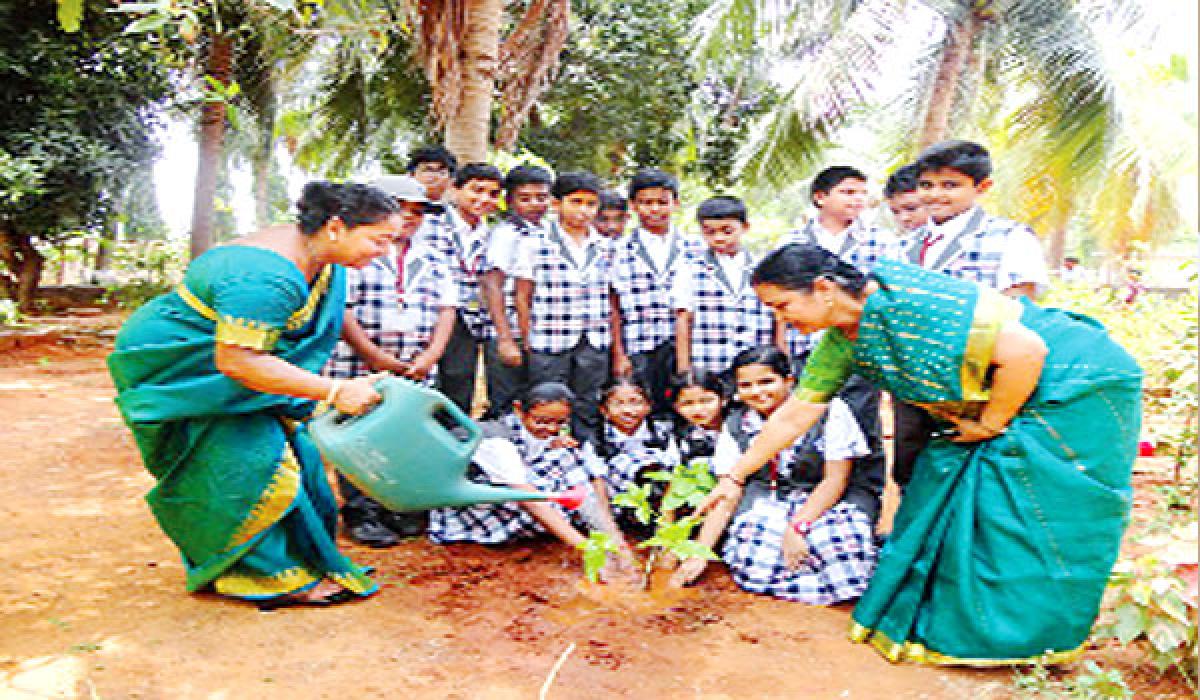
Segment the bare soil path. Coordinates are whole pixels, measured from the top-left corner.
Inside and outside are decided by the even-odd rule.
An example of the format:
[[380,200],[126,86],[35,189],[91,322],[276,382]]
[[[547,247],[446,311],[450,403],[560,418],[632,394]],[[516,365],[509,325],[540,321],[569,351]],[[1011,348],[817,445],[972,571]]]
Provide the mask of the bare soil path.
[[742,594],[716,566],[697,589],[671,598],[626,595],[581,584],[577,556],[551,542],[499,548],[469,546],[437,547],[416,539],[390,550],[374,551],[343,543],[358,561],[375,565],[382,592],[368,601],[326,609],[292,609],[268,613],[212,595],[184,593],[182,565],[141,498],[152,484],[112,403],[112,388],[102,363],[106,347],[22,349],[0,358],[0,523],[0,698],[521,698],[535,698],[558,658],[574,643],[547,696],[554,699],[653,698],[998,698],[1010,696],[1012,670],[958,670],[889,664],[867,648],[845,640],[849,607],[821,609]]

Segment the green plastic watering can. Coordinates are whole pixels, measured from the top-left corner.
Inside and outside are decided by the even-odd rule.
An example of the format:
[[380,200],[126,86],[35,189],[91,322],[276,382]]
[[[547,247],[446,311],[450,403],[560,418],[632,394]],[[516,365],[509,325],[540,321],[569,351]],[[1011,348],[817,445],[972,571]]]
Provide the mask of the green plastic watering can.
[[477,483],[466,479],[467,467],[482,437],[481,428],[440,392],[400,377],[387,377],[375,384],[383,400],[364,415],[351,416],[331,410],[311,422],[308,428],[324,459],[367,495],[393,511],[419,511],[439,507],[518,501],[553,501],[572,509],[578,507],[584,496],[583,488],[552,494]]

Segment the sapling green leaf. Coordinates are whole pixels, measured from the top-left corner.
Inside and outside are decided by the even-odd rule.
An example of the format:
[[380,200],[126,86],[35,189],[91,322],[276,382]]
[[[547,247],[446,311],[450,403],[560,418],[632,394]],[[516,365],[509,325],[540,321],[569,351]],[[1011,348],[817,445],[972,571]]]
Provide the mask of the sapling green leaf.
[[618,549],[611,536],[607,533],[599,531],[592,531],[584,542],[579,543],[576,547],[582,552],[585,576],[587,580],[594,583],[598,580],[598,573],[604,567],[609,554],[616,553]]

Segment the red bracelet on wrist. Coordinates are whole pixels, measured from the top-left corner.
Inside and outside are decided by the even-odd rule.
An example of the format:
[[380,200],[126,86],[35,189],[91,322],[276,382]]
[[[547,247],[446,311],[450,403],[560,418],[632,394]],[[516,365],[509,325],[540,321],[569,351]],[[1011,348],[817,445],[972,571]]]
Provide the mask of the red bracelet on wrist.
[[798,520],[792,523],[792,529],[798,534],[805,537],[810,531],[812,522],[806,520]]

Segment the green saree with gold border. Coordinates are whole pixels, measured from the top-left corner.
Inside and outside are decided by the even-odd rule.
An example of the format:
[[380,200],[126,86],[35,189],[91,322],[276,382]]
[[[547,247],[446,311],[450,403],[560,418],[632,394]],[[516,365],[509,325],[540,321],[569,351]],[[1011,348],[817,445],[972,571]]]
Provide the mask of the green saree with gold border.
[[795,392],[804,401],[825,402],[852,371],[904,401],[922,406],[935,416],[976,416],[990,395],[988,369],[998,332],[1005,323],[1016,319],[1043,339],[1049,352],[1034,392],[1002,435],[976,444],[960,444],[934,438],[920,456],[869,588],[854,609],[851,638],[871,644],[889,660],[947,664],[989,665],[1070,660],[1080,651],[1093,623],[1126,526],[1132,500],[1130,481],[1140,427],[1141,370],[1093,319],[1061,310],[1044,308],[921,268],[881,262],[871,276],[880,286],[865,302],[857,339],[852,342],[834,328],[825,334]]
[[211,588],[222,594],[259,601],[304,590],[327,578],[358,594],[369,595],[377,589],[362,570],[339,552],[335,542],[337,505],[323,470],[321,459],[301,420],[313,410],[313,401],[253,391],[220,373],[215,366],[215,342],[229,343],[269,353],[310,372],[320,372],[339,336],[344,304],[344,269],[329,265],[310,285],[291,261],[266,249],[233,245],[211,250],[192,262],[180,287],[152,301],[135,312],[123,325],[108,363],[117,391],[117,405],[134,435],[145,465],[158,482],[145,498],[161,527],[180,550],[186,569],[189,592]]

